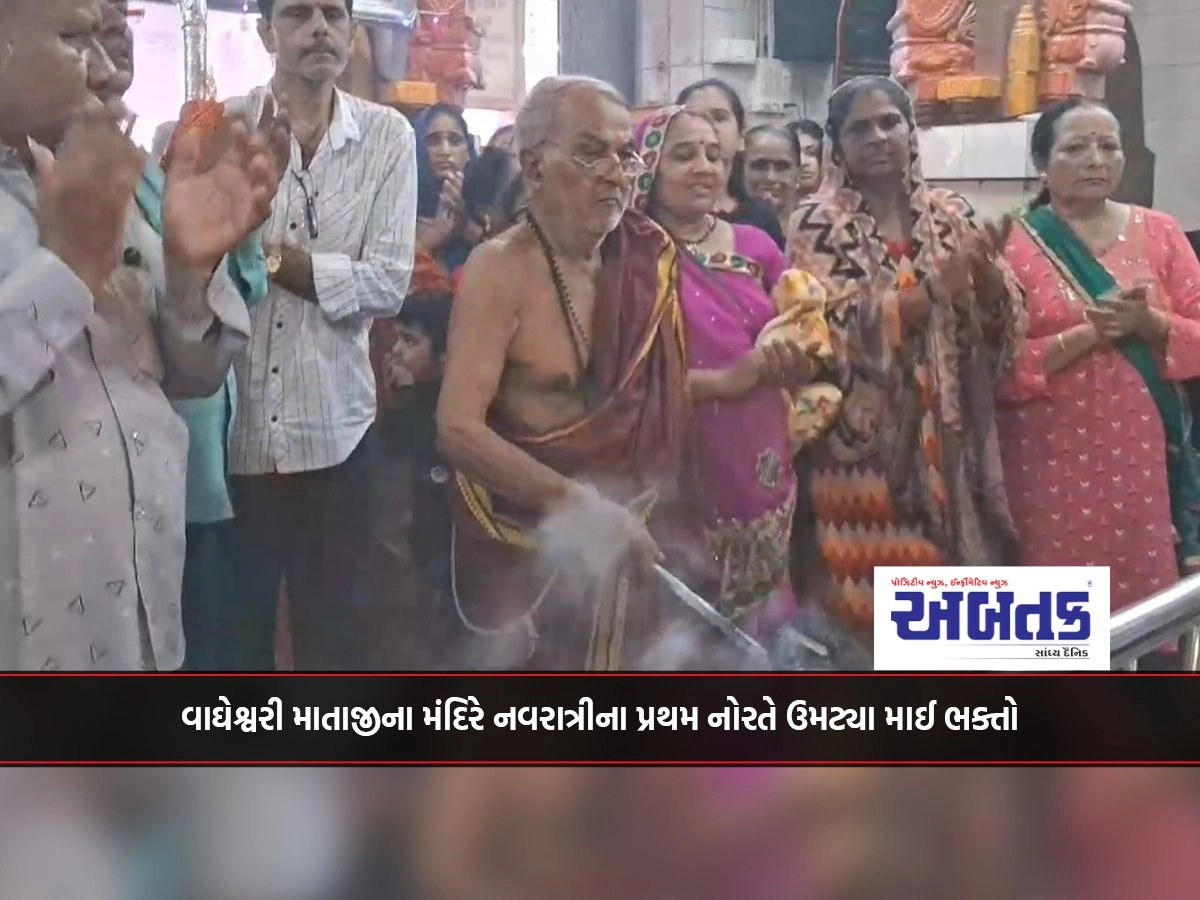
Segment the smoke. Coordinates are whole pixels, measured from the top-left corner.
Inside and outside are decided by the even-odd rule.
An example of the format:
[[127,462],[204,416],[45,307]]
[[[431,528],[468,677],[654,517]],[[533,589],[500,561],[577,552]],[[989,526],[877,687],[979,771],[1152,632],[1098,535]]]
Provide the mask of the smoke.
[[[621,577],[631,578],[622,669],[636,671],[763,670],[765,663],[744,646],[733,640],[677,596],[653,575],[648,579],[630,569],[637,531],[631,527],[630,516],[652,514],[655,503],[668,504],[672,499],[667,485],[659,485],[635,497],[630,482],[610,481],[582,486],[571,501],[543,518],[534,535],[537,555],[534,563],[541,595],[531,598],[531,615],[501,632],[473,633],[460,641],[453,652],[460,667],[486,671],[511,670],[528,664],[540,642],[554,655],[553,642],[574,639],[591,631],[598,596],[615,591]],[[690,576],[709,571],[712,564],[696,534],[671,534],[671,545],[660,545],[675,575],[687,584]],[[649,619],[658,619],[657,631],[648,634]],[[640,615],[652,606],[656,615]]]
[[713,627],[701,622],[697,616],[696,621],[673,621],[661,630],[633,668],[638,671],[698,671],[702,670],[723,671],[761,670],[764,666],[755,663],[747,650],[719,635]]
[[[543,520],[536,533],[539,549],[539,567],[549,575],[557,573],[556,593],[563,591],[571,595],[587,596],[596,584],[615,578],[632,551],[632,539],[625,510],[592,485],[584,485],[573,502],[564,505]],[[609,491],[610,496],[621,496],[621,492]]]
[[[539,551],[538,567],[545,577],[554,578],[548,602],[556,603],[555,617],[569,616],[575,629],[587,630],[591,625],[598,591],[612,591],[616,581],[628,568],[633,548],[626,510],[638,507],[638,499],[624,508],[608,498],[633,495],[628,484],[608,483],[601,486],[585,485],[577,501],[564,506],[543,520],[537,532]],[[713,643],[711,626],[701,624],[698,617],[678,601],[669,601],[671,614],[636,659],[626,661],[622,668],[645,671],[742,668],[737,653]],[[666,549],[674,565],[692,566],[691,571],[702,571],[704,561],[699,550],[692,544],[681,542]],[[639,500],[661,496],[666,503],[665,485],[639,496]],[[629,603],[644,602],[635,592]]]

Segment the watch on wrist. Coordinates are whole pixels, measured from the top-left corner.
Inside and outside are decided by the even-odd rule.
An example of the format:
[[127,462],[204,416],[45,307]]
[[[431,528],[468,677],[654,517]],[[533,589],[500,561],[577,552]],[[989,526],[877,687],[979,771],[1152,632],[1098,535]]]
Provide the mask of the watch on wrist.
[[266,268],[268,276],[274,277],[280,269],[282,264],[281,249],[279,246],[271,246],[266,248]]

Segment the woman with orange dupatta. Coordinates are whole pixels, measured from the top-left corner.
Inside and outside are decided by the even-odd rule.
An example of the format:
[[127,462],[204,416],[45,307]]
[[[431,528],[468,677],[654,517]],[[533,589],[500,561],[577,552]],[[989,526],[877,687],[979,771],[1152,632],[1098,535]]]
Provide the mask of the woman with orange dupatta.
[[997,379],[1012,359],[1025,322],[1021,290],[998,252],[1006,240],[1009,224],[981,226],[962,196],[928,186],[921,175],[918,142],[911,102],[897,81],[875,76],[851,79],[831,95],[827,124],[830,157],[822,190],[800,205],[789,227],[792,264],[813,274],[825,287],[842,399],[841,415],[826,439],[813,449],[812,497],[821,556],[831,581],[824,590],[832,614],[870,643],[873,632],[874,566],[1004,565],[1013,563],[1018,540],[1009,511],[1000,463],[993,398]]

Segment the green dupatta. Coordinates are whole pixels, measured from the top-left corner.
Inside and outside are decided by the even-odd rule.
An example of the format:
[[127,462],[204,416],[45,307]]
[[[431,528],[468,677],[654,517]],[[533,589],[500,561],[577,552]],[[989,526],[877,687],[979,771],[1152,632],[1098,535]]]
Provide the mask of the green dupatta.
[[[1115,347],[1141,377],[1157,408],[1162,422],[1167,446],[1166,460],[1172,521],[1178,536],[1177,556],[1181,569],[1200,565],[1200,455],[1191,443],[1192,421],[1190,407],[1181,385],[1162,377],[1156,353],[1148,344],[1138,338],[1125,338]],[[1119,289],[1117,281],[1071,229],[1048,206],[1042,205],[1027,211],[1020,220],[1026,231],[1073,288],[1092,306],[1104,305]]]

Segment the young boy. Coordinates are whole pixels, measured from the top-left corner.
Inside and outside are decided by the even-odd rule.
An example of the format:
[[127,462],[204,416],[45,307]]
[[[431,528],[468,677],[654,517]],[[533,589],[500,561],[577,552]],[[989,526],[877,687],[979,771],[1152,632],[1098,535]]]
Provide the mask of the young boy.
[[412,515],[408,533],[413,561],[429,588],[446,597],[449,588],[450,508],[451,472],[437,450],[436,410],[446,350],[446,340],[452,297],[448,291],[437,290],[409,294],[398,317],[393,321],[394,344],[385,353],[380,368],[388,401],[386,409],[381,409],[380,430],[388,455],[411,460],[411,493]]

